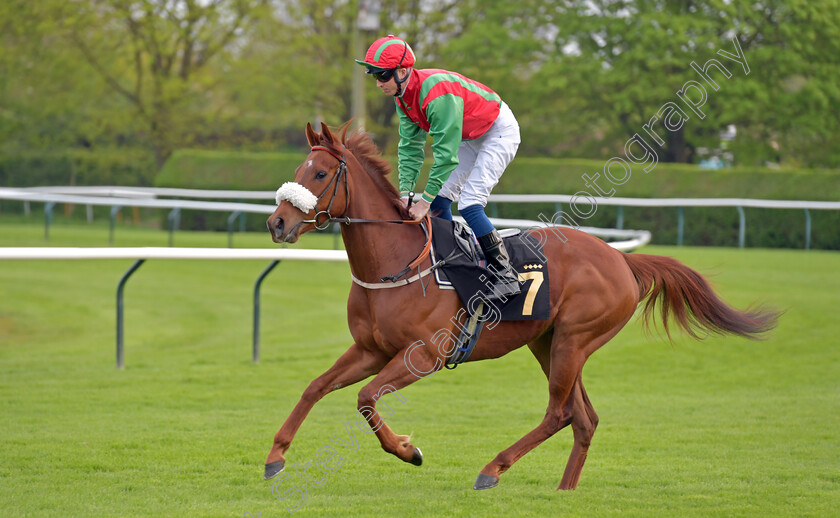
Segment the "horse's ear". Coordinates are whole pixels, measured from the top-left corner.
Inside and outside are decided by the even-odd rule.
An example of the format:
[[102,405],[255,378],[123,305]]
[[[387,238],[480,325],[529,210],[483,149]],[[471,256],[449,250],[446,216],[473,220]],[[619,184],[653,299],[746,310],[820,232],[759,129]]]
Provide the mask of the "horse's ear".
[[321,122],[321,128],[322,130],[321,135],[324,142],[328,144],[334,144],[334,140],[333,136],[328,127],[324,122]]
[[340,140],[342,144],[346,145],[346,135],[354,119],[352,119],[348,121],[339,129],[340,135]]
[[307,140],[311,148],[312,147],[318,145],[320,142],[320,138],[318,134],[314,131],[310,123],[307,121],[306,130],[306,134]]

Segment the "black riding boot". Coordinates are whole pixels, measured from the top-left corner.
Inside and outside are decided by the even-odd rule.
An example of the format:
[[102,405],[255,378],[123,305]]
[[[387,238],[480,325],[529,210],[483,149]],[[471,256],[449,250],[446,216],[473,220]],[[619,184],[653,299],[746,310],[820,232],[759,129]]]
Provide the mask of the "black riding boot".
[[498,299],[504,297],[510,297],[519,294],[521,291],[517,273],[510,264],[510,259],[502,241],[497,231],[493,231],[483,236],[478,237],[478,242],[485,255],[487,262],[488,269],[493,273],[490,280],[493,285],[492,294],[487,294],[489,299]]

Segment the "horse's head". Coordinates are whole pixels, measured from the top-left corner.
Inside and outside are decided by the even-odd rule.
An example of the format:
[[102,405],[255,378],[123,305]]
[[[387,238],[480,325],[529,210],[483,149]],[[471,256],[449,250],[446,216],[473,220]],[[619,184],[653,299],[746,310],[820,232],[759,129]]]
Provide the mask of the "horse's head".
[[341,141],[334,136],[326,125],[322,123],[322,131],[319,135],[308,123],[306,129],[307,139],[311,147],[310,153],[301,165],[296,169],[294,182],[286,182],[278,189],[276,199],[278,206],[266,222],[274,242],[296,242],[300,235],[316,228],[322,228],[329,223],[331,217],[343,215],[347,211],[349,188],[347,176],[346,149],[342,143],[347,126],[342,130]]

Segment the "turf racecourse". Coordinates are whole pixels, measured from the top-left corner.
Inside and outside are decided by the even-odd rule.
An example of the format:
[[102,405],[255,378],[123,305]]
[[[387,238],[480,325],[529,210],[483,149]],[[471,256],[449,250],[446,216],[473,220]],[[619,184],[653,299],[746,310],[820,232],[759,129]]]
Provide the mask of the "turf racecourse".
[[[568,427],[515,464],[495,489],[476,493],[470,487],[482,466],[541,421],[547,400],[546,381],[526,348],[495,361],[466,364],[403,389],[404,402],[385,396],[394,414],[386,419],[397,433],[411,434],[426,456],[422,468],[406,464],[381,451],[377,439],[355,427],[356,451],[331,442],[332,435],[350,444],[345,424],[354,427],[357,386],[329,395],[310,413],[288,455],[319,487],[295,475],[274,487],[279,495],[300,484],[308,496],[295,513],[309,516],[837,516],[840,497],[840,254],[812,251],[647,247],[643,252],[672,255],[708,275],[725,299],[739,306],[758,299],[788,310],[768,342],[713,337],[699,343],[680,336],[673,342],[646,336],[636,320],[589,360],[583,376],[601,420],[577,491],[555,492],[572,443]],[[349,278],[346,264],[282,263],[263,287],[262,362],[250,363],[251,289],[265,261],[148,261],[129,282],[126,291],[126,370],[114,369],[115,285],[132,261],[0,261],[0,516],[284,516],[302,493],[299,489],[280,501],[261,477],[271,438],[311,379],[327,368],[350,343],[344,314]],[[58,223],[52,227],[50,245],[106,246],[107,227]],[[0,246],[44,245],[41,224],[0,220]],[[119,227],[117,246],[167,246],[165,232]],[[179,232],[174,243],[179,246],[226,246],[225,234]],[[343,460],[337,470],[324,476],[315,466],[316,453],[325,446],[334,446]],[[236,247],[271,246],[266,234],[236,235]],[[305,236],[299,246],[332,247],[331,236]]]

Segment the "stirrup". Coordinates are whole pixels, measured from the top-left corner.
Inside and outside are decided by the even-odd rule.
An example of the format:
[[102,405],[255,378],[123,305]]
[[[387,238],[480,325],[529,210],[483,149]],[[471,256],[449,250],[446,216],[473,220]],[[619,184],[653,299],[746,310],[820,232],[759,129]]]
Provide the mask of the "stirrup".
[[485,298],[489,300],[495,300],[515,296],[521,293],[521,286],[518,280],[516,282],[507,275],[499,275],[492,270],[488,269],[493,275],[489,278],[482,275],[482,281],[489,281],[491,282],[484,285],[492,284],[492,288],[490,288],[490,293],[484,293]]

